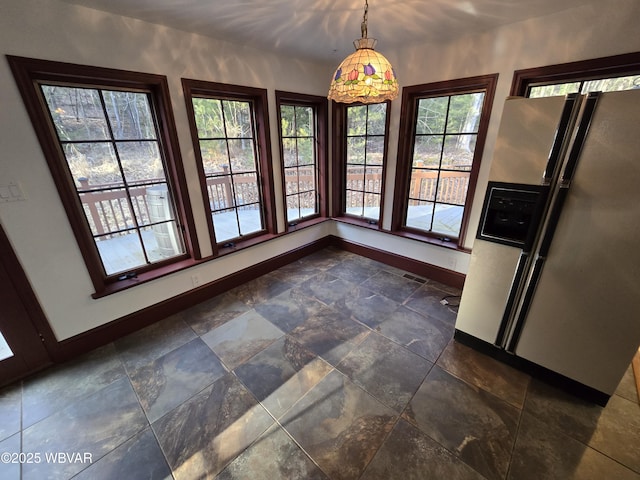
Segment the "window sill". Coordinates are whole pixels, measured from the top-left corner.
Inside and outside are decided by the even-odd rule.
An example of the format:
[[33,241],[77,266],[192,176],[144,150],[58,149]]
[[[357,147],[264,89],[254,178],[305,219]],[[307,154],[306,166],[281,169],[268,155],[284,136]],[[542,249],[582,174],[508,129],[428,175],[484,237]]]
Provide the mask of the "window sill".
[[398,231],[385,231],[391,234],[401,237],[449,249],[467,253],[471,253],[471,250],[463,247],[459,245],[457,240],[445,240],[438,238],[423,235],[403,230]]
[[288,224],[286,228],[286,233],[292,233],[308,227],[316,225],[330,220],[329,217],[319,216],[309,219],[304,219],[294,224]]
[[171,274],[191,267],[202,262],[204,260],[196,260],[188,258],[183,260],[159,267],[152,270],[140,273],[130,278],[119,280],[106,284],[103,289],[92,294],[92,298],[96,299],[104,297],[139,285]]
[[[331,219],[338,222],[354,225],[378,231],[382,231],[380,227],[379,222],[375,221],[362,219],[360,218],[344,216],[338,217],[332,217]],[[376,223],[370,223],[374,221]]]
[[252,246],[257,245],[278,237],[282,235],[280,234],[263,233],[253,237],[236,242],[230,242],[230,245],[226,243],[222,245],[218,245],[218,250],[217,255],[207,258],[207,260],[212,260]]

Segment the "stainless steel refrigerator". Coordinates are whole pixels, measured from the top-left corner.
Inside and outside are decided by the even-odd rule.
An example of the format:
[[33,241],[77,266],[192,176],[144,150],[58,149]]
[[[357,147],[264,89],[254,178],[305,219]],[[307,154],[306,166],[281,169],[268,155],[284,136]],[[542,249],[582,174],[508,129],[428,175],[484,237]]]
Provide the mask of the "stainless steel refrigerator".
[[574,382],[608,398],[615,390],[640,343],[640,90],[532,99],[513,97],[505,102],[481,218],[463,291],[456,324],[456,338],[471,339],[510,356]]

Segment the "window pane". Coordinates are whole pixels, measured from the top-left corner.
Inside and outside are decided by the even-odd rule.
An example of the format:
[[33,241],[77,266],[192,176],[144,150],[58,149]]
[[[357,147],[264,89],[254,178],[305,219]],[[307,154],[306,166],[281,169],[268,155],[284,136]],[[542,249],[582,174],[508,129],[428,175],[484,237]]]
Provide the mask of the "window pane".
[[296,112],[296,130],[295,135],[301,137],[309,137],[314,134],[313,121],[313,109],[310,107],[304,107],[298,106],[295,108]]
[[367,120],[367,106],[352,106],[347,109],[347,136],[364,135],[366,134]]
[[224,211],[213,212],[212,215],[214,230],[214,234],[217,242],[222,243],[240,236],[239,227],[235,209],[222,210]]
[[411,174],[409,192],[409,199],[416,199],[432,201],[435,199],[438,177],[438,170],[431,170],[413,169]]
[[367,165],[382,165],[384,157],[384,137],[380,136],[375,136],[373,137],[367,137],[366,142],[366,161]]
[[446,135],[441,168],[449,169],[470,170],[473,162],[476,139],[476,134],[472,135]]
[[445,236],[450,236],[455,237],[459,236],[461,226],[464,207],[460,206],[442,205],[436,204],[432,228],[434,233],[439,233]]
[[346,190],[363,190],[364,182],[364,175],[365,171],[364,167],[352,166],[354,167],[349,166],[346,171]]
[[71,143],[63,144],[63,148],[66,160],[73,178],[76,183],[77,188],[84,190],[102,188],[106,186],[123,185],[123,181],[119,166],[111,143],[103,143]]
[[144,246],[150,261],[154,262],[159,261],[179,255],[183,251],[183,247],[181,243],[181,239],[175,222],[166,222],[141,229]]
[[238,212],[240,227],[240,232],[242,236],[261,231],[263,229],[262,216],[258,205],[253,205],[252,207],[239,209]]
[[300,191],[311,191],[315,192],[317,188],[317,181],[316,172],[314,167],[308,166],[310,167],[300,167],[298,170],[298,180]]
[[229,157],[226,140],[202,140],[200,143],[201,156],[204,169],[206,175],[210,175],[229,174]]
[[174,220],[175,218],[175,213],[168,194],[168,188],[166,184],[160,184],[143,189],[139,189],[138,195],[132,195],[132,202],[135,210],[140,212],[137,216],[139,224],[155,223]]
[[410,200],[408,206],[407,213],[406,226],[427,231],[431,231],[433,213],[434,203],[425,201],[414,200]]
[[352,215],[362,216],[364,212],[364,196],[363,192],[356,191],[346,190],[346,207],[345,212]]
[[133,139],[156,139],[156,134],[155,127],[148,103],[147,95],[142,93],[107,91],[103,92],[105,104],[108,114],[114,138],[118,140]]
[[464,205],[466,197],[469,181],[470,172],[454,172],[440,171],[440,180],[438,186],[437,201],[459,205]]
[[256,203],[260,201],[258,184],[255,172],[253,173],[249,173],[232,176],[235,195],[235,205],[238,206]]
[[147,264],[138,232],[134,230],[114,235],[96,238],[96,243],[106,274],[110,275],[133,270]]
[[301,217],[299,208],[300,206],[299,199],[299,195],[295,194],[296,195],[291,195],[287,197],[287,221],[290,222],[299,219]]
[[164,170],[157,142],[153,141],[145,142],[120,142],[116,144],[124,172],[126,181],[130,184],[135,183],[165,181]]
[[94,89],[42,85],[42,90],[46,100],[60,140],[65,141],[100,140],[110,139],[109,131],[100,99],[99,91]]
[[[346,176],[345,191],[347,199],[345,213],[362,216],[377,220],[379,217],[382,186],[382,174],[383,170],[387,103],[362,106],[351,106],[346,108],[349,127],[346,140],[347,153],[346,160]],[[362,169],[355,166],[362,165]]]
[[529,94],[530,98],[544,97],[555,96],[561,96],[566,95],[572,93],[578,93],[580,88],[580,82],[570,82],[561,84],[549,85],[532,87]]
[[363,189],[366,192],[371,192],[380,193],[382,189],[382,167],[367,167],[365,175],[365,183]]
[[438,168],[440,164],[440,159],[442,152],[443,137],[439,135],[435,136],[416,136],[414,144],[413,161],[413,167],[427,167]]
[[248,171],[256,171],[256,161],[254,155],[253,141],[245,139],[229,139],[228,144],[231,166],[233,173]]
[[283,150],[283,156],[284,166],[288,167],[297,165],[298,161],[297,156],[297,146],[295,138],[282,138]]
[[135,225],[128,200],[126,190],[122,189],[116,189],[97,192],[92,192],[80,193],[79,196],[83,204],[83,208],[89,224],[94,235],[116,232],[136,227]]
[[88,192],[79,196],[87,206],[86,211],[92,212],[92,221],[90,222],[94,227],[94,235],[106,233],[112,233],[136,227],[132,214],[129,202],[128,201],[126,189],[114,189],[100,192]]
[[298,154],[298,165],[313,165],[315,161],[314,143],[312,138],[298,138],[297,142]]
[[347,139],[347,156],[346,160],[348,164],[364,164],[365,160],[365,151],[366,137],[351,137]]
[[364,201],[363,216],[370,219],[374,220],[378,220],[380,216],[380,209],[381,195],[372,193],[366,193],[364,197]]
[[298,193],[298,187],[299,183],[298,170],[296,166],[291,168],[285,168],[285,189],[287,195]]
[[226,136],[230,138],[250,138],[253,136],[252,127],[252,122],[250,105],[248,102],[234,101],[228,101],[226,100],[222,102],[223,104],[224,118],[226,129]]
[[301,215],[303,217],[309,216],[318,213],[317,199],[316,196],[315,191],[308,191],[300,194],[299,196]]
[[597,91],[607,92],[612,91],[619,91],[632,89],[640,87],[640,75],[629,76],[614,78],[609,78],[587,81],[584,84],[581,93],[585,93]]
[[[323,97],[298,96],[293,94],[297,101],[309,104],[288,105],[280,104],[281,97],[277,91],[276,98],[279,105],[283,126],[280,133],[280,140],[283,152],[284,189],[287,225],[311,215],[316,215],[320,213],[320,207],[317,194],[319,173],[322,168],[319,157],[321,144],[324,140],[317,138],[317,124],[324,121],[326,102]],[[285,119],[289,122],[295,122],[295,128],[289,128],[285,123]]]
[[435,97],[435,98],[418,99],[418,110],[416,122],[416,134],[425,134],[444,133],[446,121],[446,117],[448,102],[448,97]]
[[231,186],[230,175],[211,177],[206,180],[211,211],[227,209],[234,206],[233,195],[233,190]]
[[475,94],[456,95],[451,97],[449,108],[446,133],[475,133],[478,129],[484,94],[482,93],[473,93]]
[[371,104],[368,108],[367,127],[366,131],[367,135],[385,135],[385,129],[386,119],[387,103],[380,103],[378,104]]
[[225,138],[225,133],[220,100],[213,99],[193,98],[192,102],[194,109],[195,120],[199,138]]
[[282,137],[290,137],[295,136],[295,107],[290,105],[282,105],[280,110],[281,122],[281,131]]

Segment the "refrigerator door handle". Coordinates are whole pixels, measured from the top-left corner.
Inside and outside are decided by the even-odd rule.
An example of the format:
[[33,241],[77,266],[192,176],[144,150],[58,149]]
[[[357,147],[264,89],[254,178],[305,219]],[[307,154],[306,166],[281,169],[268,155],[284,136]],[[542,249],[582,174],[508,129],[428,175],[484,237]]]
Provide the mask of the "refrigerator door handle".
[[529,308],[533,299],[534,294],[541,275],[545,259],[540,256],[536,258],[530,280],[528,284],[518,316],[514,329],[506,349],[509,352],[514,353],[518,343],[525,321]]
[[594,112],[601,92],[590,92],[587,97],[582,115],[578,126],[576,135],[569,154],[562,176],[561,185],[566,185],[567,189],[572,179],[590,127],[592,122]]
[[542,239],[538,253],[539,256],[546,257],[550,248],[552,240],[556,230],[564,204],[568,195],[570,184],[572,179],[589,130],[600,92],[593,92],[588,95],[583,113],[578,126],[576,135],[569,154],[560,183],[549,214],[547,226]]
[[574,93],[568,95],[564,105],[559,124],[556,130],[555,137],[543,175],[543,185],[548,185],[552,183],[556,173],[556,168],[562,154],[568,132],[572,125],[572,121],[574,117],[574,109],[580,98],[578,93]]
[[507,336],[513,322],[513,314],[514,306],[520,294],[523,277],[529,262],[530,254],[527,252],[522,252],[520,255],[507,300],[500,326],[494,344],[501,348],[505,348]]

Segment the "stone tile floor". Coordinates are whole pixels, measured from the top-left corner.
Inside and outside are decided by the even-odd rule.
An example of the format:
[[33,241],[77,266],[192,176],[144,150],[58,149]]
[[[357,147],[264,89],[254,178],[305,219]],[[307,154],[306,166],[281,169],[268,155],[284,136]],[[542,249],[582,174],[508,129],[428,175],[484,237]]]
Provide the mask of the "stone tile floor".
[[640,410],[630,370],[605,408],[586,403],[548,386],[453,341],[455,309],[439,303],[443,297],[461,293],[434,281],[405,277],[403,271],[330,247],[72,361],[0,390],[0,451],[25,464],[0,462],[0,479],[137,479],[141,478],[286,480],[299,479],[640,479]]

